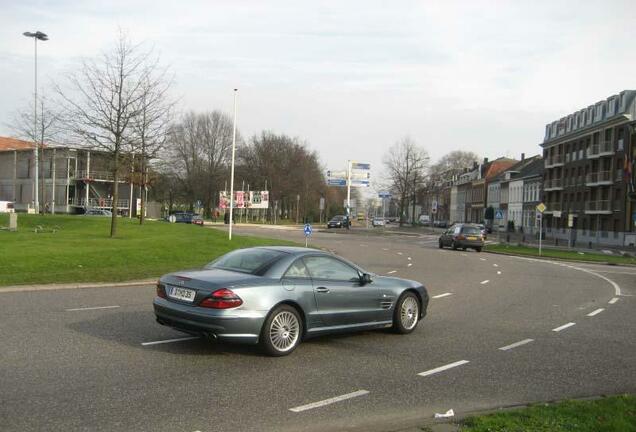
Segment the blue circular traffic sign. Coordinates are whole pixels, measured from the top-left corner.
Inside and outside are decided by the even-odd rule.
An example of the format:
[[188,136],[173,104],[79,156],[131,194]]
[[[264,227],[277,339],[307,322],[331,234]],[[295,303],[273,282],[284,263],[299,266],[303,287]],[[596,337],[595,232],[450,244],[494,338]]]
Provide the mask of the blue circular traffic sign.
[[304,227],[304,232],[305,236],[310,236],[312,234],[313,230],[311,225],[309,224],[305,224]]

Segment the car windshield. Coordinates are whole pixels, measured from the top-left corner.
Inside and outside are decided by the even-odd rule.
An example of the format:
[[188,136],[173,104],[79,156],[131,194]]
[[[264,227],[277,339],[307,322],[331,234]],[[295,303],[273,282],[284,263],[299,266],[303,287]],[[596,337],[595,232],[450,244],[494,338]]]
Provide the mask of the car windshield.
[[480,234],[480,229],[477,227],[463,227],[462,232],[464,234],[472,235],[476,235]]
[[221,257],[205,266],[206,270],[214,268],[235,271],[252,274],[262,274],[263,269],[269,268],[270,265],[284,255],[284,252],[270,249],[244,249],[231,252]]
[[342,216],[336,216],[332,218],[331,221],[340,221],[344,219],[344,217]]

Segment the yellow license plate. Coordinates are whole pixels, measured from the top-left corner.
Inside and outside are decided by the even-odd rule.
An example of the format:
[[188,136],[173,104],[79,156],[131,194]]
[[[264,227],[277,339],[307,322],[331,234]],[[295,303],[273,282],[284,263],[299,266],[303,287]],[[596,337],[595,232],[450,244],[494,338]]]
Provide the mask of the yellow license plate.
[[473,236],[469,236],[468,239],[469,240],[477,240],[477,237]]

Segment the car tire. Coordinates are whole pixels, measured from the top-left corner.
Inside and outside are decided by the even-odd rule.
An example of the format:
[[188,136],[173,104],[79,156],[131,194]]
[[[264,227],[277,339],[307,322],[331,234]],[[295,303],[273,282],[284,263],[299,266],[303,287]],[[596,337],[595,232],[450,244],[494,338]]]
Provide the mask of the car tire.
[[482,247],[476,247],[475,250],[476,252],[480,252],[482,251]]
[[443,248],[443,244],[441,240],[439,240],[439,248],[442,249]]
[[261,331],[260,340],[261,346],[264,352],[268,355],[277,357],[287,355],[294,351],[300,342],[303,332],[303,325],[301,317],[296,309],[288,305],[283,304],[272,310],[265,321]]
[[393,318],[393,331],[399,334],[407,334],[412,332],[417,326],[420,316],[420,302],[416,295],[412,292],[405,292],[399,298],[394,311]]

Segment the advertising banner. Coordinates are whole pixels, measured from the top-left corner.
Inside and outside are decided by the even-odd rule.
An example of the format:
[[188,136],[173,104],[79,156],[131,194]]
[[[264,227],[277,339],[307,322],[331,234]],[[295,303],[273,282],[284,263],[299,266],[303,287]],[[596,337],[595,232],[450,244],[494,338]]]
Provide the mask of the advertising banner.
[[[249,193],[244,191],[234,191],[234,208],[246,208],[267,209],[269,206],[269,191],[250,191]],[[221,191],[219,194],[219,209],[227,209],[230,205],[230,193],[227,191]]]

